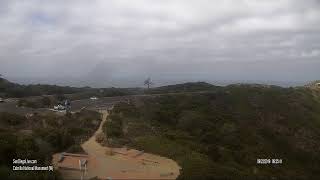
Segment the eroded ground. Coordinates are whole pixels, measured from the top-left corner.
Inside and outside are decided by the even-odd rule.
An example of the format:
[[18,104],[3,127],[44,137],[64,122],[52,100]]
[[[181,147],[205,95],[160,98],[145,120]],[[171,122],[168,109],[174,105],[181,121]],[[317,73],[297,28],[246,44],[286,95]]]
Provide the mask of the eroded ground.
[[[106,120],[108,115],[107,111],[102,111],[103,115],[103,120],[100,125],[98,129],[92,137],[87,141],[82,144],[82,147],[88,155],[87,159],[88,161],[87,167],[86,171],[82,173],[78,170],[63,170],[61,171],[64,177],[73,179],[78,178],[80,179],[81,175],[86,179],[94,177],[98,177],[100,179],[107,179],[111,177],[113,179],[175,179],[178,177],[180,168],[176,162],[170,159],[156,155],[151,154],[132,149],[120,148],[114,149],[100,145],[96,140],[96,135],[102,133],[102,126]],[[79,161],[76,157],[72,160],[68,160],[71,166],[77,167]],[[60,154],[55,154],[53,161],[55,165]]]

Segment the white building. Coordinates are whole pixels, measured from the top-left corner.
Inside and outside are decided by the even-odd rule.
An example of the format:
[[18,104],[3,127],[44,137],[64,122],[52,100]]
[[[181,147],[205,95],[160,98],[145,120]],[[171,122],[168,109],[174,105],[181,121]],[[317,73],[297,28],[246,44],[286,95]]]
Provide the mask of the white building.
[[64,106],[60,104],[56,106],[54,106],[54,110],[65,110],[66,109],[65,106]]
[[97,100],[98,98],[94,96],[89,98],[91,99],[89,100]]

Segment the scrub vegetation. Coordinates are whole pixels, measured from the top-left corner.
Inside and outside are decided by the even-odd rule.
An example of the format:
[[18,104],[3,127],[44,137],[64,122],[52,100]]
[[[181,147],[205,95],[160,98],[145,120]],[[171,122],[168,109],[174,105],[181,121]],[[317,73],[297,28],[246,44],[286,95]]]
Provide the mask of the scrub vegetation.
[[[136,100],[129,103],[121,103],[114,107],[104,128],[109,145],[118,146],[124,145],[168,157],[177,161],[182,168],[180,179],[203,179],[226,178],[236,179],[251,178],[286,178],[291,177],[305,179],[320,179],[320,108],[319,91],[306,88],[283,88],[275,86],[253,85],[232,85],[225,87],[217,87],[201,93],[184,93],[154,96]],[[270,159],[282,159],[282,164],[257,164],[257,159]],[[169,91],[177,92],[182,89],[179,85],[176,91],[172,85]]]
[[54,153],[63,151],[75,153],[83,153],[80,143],[92,135],[99,125],[101,119],[101,115],[95,111],[81,110],[83,111],[73,114],[69,114],[68,116],[51,114],[31,114],[24,116],[2,112],[0,114],[0,165],[0,176],[4,179],[10,179],[14,180],[19,179],[61,179],[61,177],[57,171],[51,172],[46,171],[44,172],[34,171],[24,172],[12,171],[12,163],[13,159],[34,159],[38,161],[37,166],[44,166],[51,165],[51,158]]

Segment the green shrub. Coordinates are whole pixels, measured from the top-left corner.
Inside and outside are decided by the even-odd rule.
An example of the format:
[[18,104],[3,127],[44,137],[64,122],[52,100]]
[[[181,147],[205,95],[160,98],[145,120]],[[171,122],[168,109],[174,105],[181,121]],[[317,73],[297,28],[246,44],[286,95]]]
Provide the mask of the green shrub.
[[13,126],[21,124],[25,122],[26,120],[27,119],[23,116],[16,114],[5,112],[0,112],[0,122],[5,124],[7,125],[11,125]]
[[[235,85],[217,89],[215,91],[204,93],[164,95],[142,99],[137,105],[129,104],[120,104],[114,107],[110,116],[111,121],[105,124],[105,132],[108,137],[122,137],[120,138],[113,138],[114,144],[120,144],[168,157],[177,161],[182,168],[182,173],[178,179],[243,179],[266,178],[300,177],[306,179],[319,179],[320,155],[318,150],[320,146],[320,102],[314,92],[301,89],[284,88],[269,86]],[[267,165],[257,166],[256,161],[260,158],[281,158],[285,162],[280,165]],[[123,135],[122,130],[128,131]]]

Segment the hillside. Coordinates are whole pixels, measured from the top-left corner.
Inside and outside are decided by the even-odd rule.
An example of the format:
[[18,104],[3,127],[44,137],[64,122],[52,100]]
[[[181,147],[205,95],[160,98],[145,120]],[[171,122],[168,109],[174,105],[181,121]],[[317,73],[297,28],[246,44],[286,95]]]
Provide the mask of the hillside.
[[305,86],[306,87],[311,89],[320,91],[320,80],[316,81],[314,81],[310,83]]
[[[66,94],[74,94],[68,96],[72,99],[76,99],[87,98],[91,96],[105,97],[110,96],[118,96],[127,95],[142,94],[143,90],[140,88],[95,88],[85,87],[81,88],[65,86],[47,85],[40,84],[34,85],[22,85],[14,83],[0,77],[0,95],[7,97],[16,97],[21,98],[19,97],[38,96],[43,95]],[[187,83],[172,85],[151,88],[144,93],[155,94],[165,93],[186,92],[204,91],[213,90],[218,87],[205,82],[191,82]]]
[[[243,179],[254,178],[277,179],[281,178],[320,179],[320,102],[318,94],[308,88],[283,88],[274,86],[252,85],[233,85],[217,88],[209,92],[163,95],[155,97],[145,97],[141,99],[137,99],[129,104],[124,103],[116,105],[109,117],[111,121],[105,124],[104,129],[109,145],[118,146],[128,146],[169,157],[177,161],[182,168],[180,179],[209,179],[220,178]],[[257,159],[270,159],[282,159],[282,164],[257,164]]]
[[84,88],[66,87],[59,86],[53,85],[39,85],[41,84],[35,85],[22,85],[14,83],[2,78],[0,78],[0,94],[5,97],[18,97],[37,96],[41,95],[60,94],[70,94],[80,92],[84,90]]
[[74,100],[88,98],[93,96],[102,97],[121,96],[126,95],[139,94],[143,93],[142,89],[138,88],[104,88],[76,87],[63,86],[51,85],[40,84],[32,85],[22,85],[15,83],[9,81],[3,78],[0,78],[0,97],[6,97],[23,98],[33,96],[53,95],[64,96],[69,99]]
[[164,86],[152,88],[148,91],[146,92],[153,94],[169,93],[186,92],[206,91],[218,89],[218,87],[205,82],[189,82],[187,83],[179,84]]
[[35,159],[38,161],[37,166],[44,166],[51,165],[51,158],[54,153],[63,151],[66,152],[83,152],[82,148],[80,147],[80,143],[92,135],[99,125],[101,118],[100,114],[97,112],[84,110],[79,112],[65,116],[57,115],[53,113],[37,113],[24,116],[3,112],[0,113],[0,140],[1,144],[0,149],[0,177],[3,179],[13,180],[38,179],[62,179],[57,171],[50,172],[46,171],[41,172],[37,171],[12,171],[12,160],[17,158],[26,159]]

